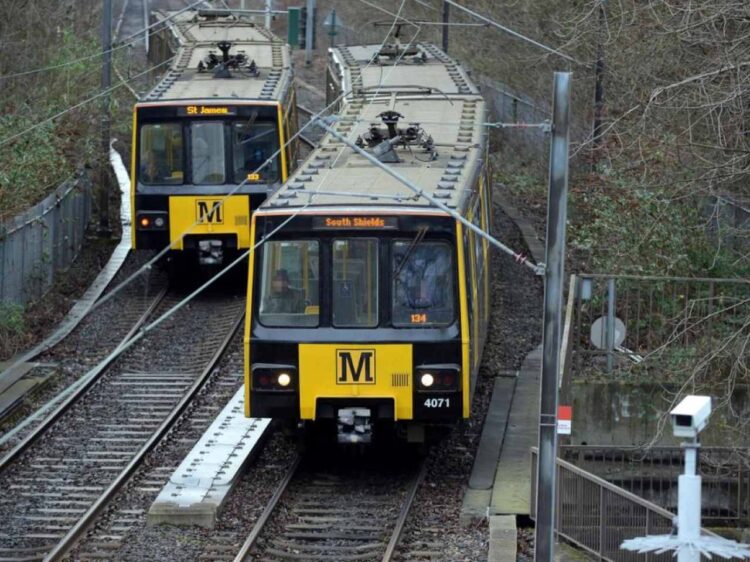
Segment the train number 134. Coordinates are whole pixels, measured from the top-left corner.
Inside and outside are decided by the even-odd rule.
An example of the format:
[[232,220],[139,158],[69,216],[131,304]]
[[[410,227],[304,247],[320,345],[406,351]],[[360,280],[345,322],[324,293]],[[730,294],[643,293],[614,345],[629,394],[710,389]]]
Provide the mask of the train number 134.
[[450,398],[427,398],[424,403],[424,406],[428,408],[439,408],[446,407],[446,408],[450,407]]

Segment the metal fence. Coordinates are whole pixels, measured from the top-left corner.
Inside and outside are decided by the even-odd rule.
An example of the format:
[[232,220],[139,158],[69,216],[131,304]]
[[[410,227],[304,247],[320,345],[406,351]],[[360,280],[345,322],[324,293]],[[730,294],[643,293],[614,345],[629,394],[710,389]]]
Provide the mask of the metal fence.
[[[672,513],[559,458],[557,462],[557,486],[555,530],[559,535],[600,560],[616,562],[672,562],[674,558],[670,552],[659,554],[643,554],[619,549],[624,540],[649,535],[669,534],[672,530]],[[536,490],[537,450],[532,448],[531,477],[531,517],[535,519]],[[713,534],[704,530],[704,534]]]
[[[677,510],[677,488],[678,476],[684,472],[684,449],[677,447],[653,447],[648,449],[566,445],[560,447],[560,457],[581,469],[591,472],[624,489],[673,512]],[[702,480],[702,519],[705,524],[713,526],[750,526],[750,466],[748,462],[750,451],[725,447],[701,447],[698,467]]]
[[750,200],[736,200],[714,195],[706,198],[702,207],[702,215],[707,218],[707,227],[709,238],[717,248],[721,248],[731,254],[736,264],[741,265],[750,263]]
[[[477,80],[488,106],[489,113],[494,122],[537,124],[546,122],[551,120],[551,107],[547,105],[541,105],[537,103],[530,97],[484,75],[480,75]],[[549,135],[546,131],[540,128],[514,128],[502,136],[506,142],[512,142],[515,147],[527,151],[546,161],[547,156]]]
[[[649,370],[659,370],[661,374],[692,368],[699,363],[704,371],[714,370],[715,375],[730,367],[744,353],[741,341],[750,335],[750,279],[710,279],[642,276],[616,276],[587,274],[572,277],[570,287],[572,304],[568,318],[570,331],[567,341],[566,362],[572,370],[572,378],[583,379],[608,373],[638,370],[645,376]],[[711,360],[706,359],[709,352],[717,348],[717,341],[722,345],[722,354]],[[569,382],[571,377],[563,376]]]
[[8,302],[23,305],[40,297],[52,286],[55,272],[68,267],[77,256],[83,244],[84,236],[91,214],[91,180],[84,172],[66,182],[40,203],[24,213],[0,225],[0,302]]

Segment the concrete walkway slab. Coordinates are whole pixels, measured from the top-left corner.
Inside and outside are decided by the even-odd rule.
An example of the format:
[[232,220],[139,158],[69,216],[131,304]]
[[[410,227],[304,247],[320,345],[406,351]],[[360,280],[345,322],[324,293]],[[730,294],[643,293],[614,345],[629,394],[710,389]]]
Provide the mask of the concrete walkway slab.
[[469,482],[469,488],[476,490],[488,490],[492,488],[495,481],[498,460],[505,434],[516,382],[515,378],[500,377],[495,379],[492,397],[484,423],[477,452]]
[[531,484],[530,479],[530,448],[537,444],[538,436],[539,402],[542,351],[541,344],[527,356],[520,370],[516,384],[510,414],[497,468],[491,502],[489,509],[489,514],[529,514]]
[[237,476],[255,451],[271,420],[266,418],[245,418],[244,413],[244,385],[232,398],[175,471],[150,508],[147,517],[147,524],[197,525],[212,529],[216,522],[218,511],[236,482]]
[[515,562],[517,558],[517,535],[516,520],[515,516],[507,515],[503,516],[491,516],[489,522],[489,530],[490,536],[488,558],[488,562]]

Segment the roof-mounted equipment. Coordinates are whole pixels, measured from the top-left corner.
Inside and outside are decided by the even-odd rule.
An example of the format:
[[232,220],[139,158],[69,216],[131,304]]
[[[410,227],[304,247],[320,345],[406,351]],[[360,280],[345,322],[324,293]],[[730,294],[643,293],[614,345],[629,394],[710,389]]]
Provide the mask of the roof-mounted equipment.
[[232,78],[231,70],[242,71],[253,77],[258,77],[260,73],[254,60],[249,61],[246,55],[242,51],[232,55],[229,54],[232,44],[226,41],[222,41],[217,44],[218,49],[222,52],[220,59],[212,50],[205,59],[198,64],[198,71],[212,70],[214,78]]
[[402,146],[411,152],[414,148],[418,148],[429,155],[428,161],[435,160],[438,156],[432,137],[426,133],[419,123],[411,123],[405,128],[399,128],[398,123],[404,116],[398,112],[388,110],[378,115],[385,127],[381,127],[378,123],[371,124],[370,129],[356,140],[356,144],[361,148],[369,148],[376,157],[383,163],[397,163],[402,162],[395,149]]
[[[411,42],[406,45],[402,44],[400,38],[401,28],[404,23],[399,23],[395,25],[393,36],[394,40],[393,43],[387,43],[382,46],[379,51],[375,53],[371,62],[377,64],[382,64],[381,57],[388,59],[388,62],[394,62],[397,60],[401,62],[412,62],[418,64],[423,64],[427,61],[427,57],[426,53]],[[384,25],[392,25],[392,22],[383,22]],[[375,24],[376,28],[382,22],[376,22]]]

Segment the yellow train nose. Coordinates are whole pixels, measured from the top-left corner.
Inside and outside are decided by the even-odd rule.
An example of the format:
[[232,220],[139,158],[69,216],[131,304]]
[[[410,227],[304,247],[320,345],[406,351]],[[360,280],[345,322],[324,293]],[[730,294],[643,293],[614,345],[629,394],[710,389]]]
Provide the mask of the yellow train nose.
[[358,399],[392,399],[394,406],[394,420],[408,420],[413,418],[412,399],[412,344],[354,345],[342,343],[338,344],[299,344],[299,377],[300,409],[301,419],[316,419],[317,402],[321,399],[351,399],[351,405],[356,407]]

